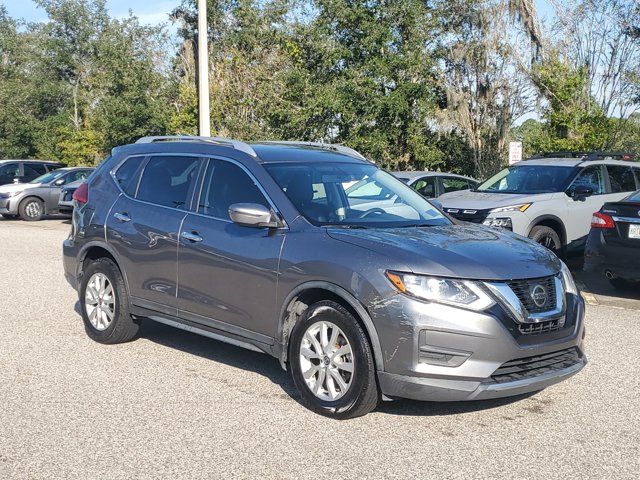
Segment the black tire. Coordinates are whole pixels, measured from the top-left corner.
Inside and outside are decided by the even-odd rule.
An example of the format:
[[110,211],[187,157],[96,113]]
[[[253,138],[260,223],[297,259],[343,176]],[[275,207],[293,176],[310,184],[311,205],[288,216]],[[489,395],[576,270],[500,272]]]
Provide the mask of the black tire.
[[35,197],[28,197],[21,202],[19,206],[19,212],[20,216],[23,220],[30,221],[38,221],[42,219],[45,213],[44,208],[44,203],[39,199]]
[[535,226],[530,232],[528,237],[532,240],[546,247],[557,255],[561,255],[563,248],[559,234],[552,228],[545,226]]
[[[82,315],[87,335],[95,341],[104,344],[116,344],[128,342],[135,338],[139,329],[139,323],[133,320],[130,311],[128,295],[122,275],[116,264],[110,258],[100,258],[88,264],[83,274],[79,291],[79,297]],[[96,329],[90,321],[85,301],[87,286],[91,279],[97,272],[106,276],[113,289],[115,295],[114,312],[113,319],[105,330]]]
[[[341,305],[331,301],[321,301],[309,306],[295,326],[289,342],[289,363],[292,377],[306,407],[315,412],[331,418],[343,420],[358,417],[366,414],[375,409],[380,399],[380,395],[377,381],[375,363],[370,343],[363,329],[350,312]],[[323,400],[315,396],[305,381],[302,373],[300,361],[300,351],[304,334],[310,326],[322,320],[330,322],[341,329],[352,348],[354,369],[350,385],[344,396],[334,401]]]

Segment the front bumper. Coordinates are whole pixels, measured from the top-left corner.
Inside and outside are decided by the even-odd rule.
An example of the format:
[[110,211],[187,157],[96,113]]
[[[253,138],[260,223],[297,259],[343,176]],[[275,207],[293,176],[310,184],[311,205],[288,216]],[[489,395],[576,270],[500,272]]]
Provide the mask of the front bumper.
[[13,215],[18,213],[17,209],[18,201],[13,201],[14,197],[9,198],[0,198],[0,214],[6,214]]
[[[444,305],[423,302],[400,295],[384,301],[384,307],[371,309],[383,352],[384,371],[377,372],[381,390],[384,396],[429,401],[453,401],[474,400],[504,397],[537,391],[564,380],[580,371],[588,363],[582,347],[584,332],[584,303],[580,296],[568,295],[565,328],[553,332],[520,336],[508,323],[515,320],[496,317],[495,312],[475,312]],[[576,351],[575,361],[555,364],[552,368],[530,369],[527,375],[507,377],[496,375],[513,363],[528,362],[530,358],[552,357],[566,351]]]

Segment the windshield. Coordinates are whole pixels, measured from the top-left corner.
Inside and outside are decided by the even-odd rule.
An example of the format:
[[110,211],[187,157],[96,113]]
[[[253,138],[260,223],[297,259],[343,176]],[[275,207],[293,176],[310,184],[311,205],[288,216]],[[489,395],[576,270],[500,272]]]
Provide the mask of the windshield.
[[298,210],[312,223],[319,226],[330,225],[356,228],[377,227],[402,227],[444,225],[450,225],[450,221],[419,194],[391,175],[372,165],[349,163],[304,163],[300,164],[273,164],[266,167],[268,171]]
[[561,191],[569,178],[575,170],[573,166],[529,165],[516,165],[503,170],[480,185],[475,191],[482,192],[489,192],[523,194],[528,194],[557,192]]
[[48,183],[54,180],[64,174],[66,172],[63,170],[54,170],[54,171],[44,174],[30,181],[29,183],[32,184]]

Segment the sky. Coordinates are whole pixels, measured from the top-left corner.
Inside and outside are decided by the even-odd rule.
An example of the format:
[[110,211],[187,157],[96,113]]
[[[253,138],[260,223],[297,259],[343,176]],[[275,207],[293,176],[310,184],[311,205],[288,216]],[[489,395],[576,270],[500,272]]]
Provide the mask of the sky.
[[[139,19],[143,23],[155,25],[159,23],[168,22],[168,13],[180,4],[180,0],[107,0],[107,5],[111,15],[118,17],[127,17],[130,9]],[[46,19],[46,15],[42,9],[38,8],[32,0],[0,0],[0,4],[4,4],[7,7],[9,15],[15,18],[22,18],[28,21],[40,21]],[[550,4],[547,0],[536,0],[537,9],[541,19],[552,15],[553,10]]]
[[[111,15],[117,17],[124,17],[128,16],[130,10],[139,18],[142,23],[154,25],[169,22],[168,14],[177,6],[181,3],[180,0],[107,0],[107,6]],[[37,7],[32,0],[0,0],[0,4],[4,4],[7,9],[10,16],[16,18],[22,18],[27,21],[39,21],[46,20],[46,14],[43,9]]]

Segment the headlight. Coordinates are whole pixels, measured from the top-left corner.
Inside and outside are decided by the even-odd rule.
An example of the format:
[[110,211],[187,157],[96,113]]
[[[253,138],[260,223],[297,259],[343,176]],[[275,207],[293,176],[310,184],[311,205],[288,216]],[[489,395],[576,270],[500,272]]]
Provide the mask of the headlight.
[[567,293],[570,293],[575,295],[579,295],[578,289],[576,285],[572,275],[569,269],[564,262],[561,261],[561,271],[565,288]]
[[526,203],[524,204],[520,204],[511,206],[501,207],[490,210],[489,214],[490,213],[511,212],[513,212],[517,211],[524,212],[533,204],[531,203]]
[[22,191],[11,191],[13,192],[0,193],[0,198],[5,198],[3,199],[11,198],[18,195],[22,193]]
[[494,301],[476,282],[465,280],[457,280],[393,272],[386,272],[386,276],[397,289],[401,292],[424,300],[467,308],[473,310],[483,310],[493,305]]

